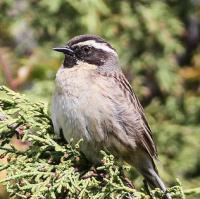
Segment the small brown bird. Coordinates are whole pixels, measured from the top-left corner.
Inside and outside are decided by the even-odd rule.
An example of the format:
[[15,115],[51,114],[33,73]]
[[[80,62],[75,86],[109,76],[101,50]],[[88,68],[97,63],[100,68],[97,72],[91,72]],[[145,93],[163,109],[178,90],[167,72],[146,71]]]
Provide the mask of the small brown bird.
[[[153,188],[159,188],[166,192],[166,187],[159,176],[153,159],[157,157],[156,147],[152,138],[151,131],[146,119],[143,108],[127,80],[121,70],[118,55],[115,49],[101,37],[92,35],[80,35],[70,40],[65,47],[54,48],[54,50],[64,53],[65,57],[64,62],[58,71],[56,77],[56,87],[53,95],[52,110],[52,118],[55,131],[58,136],[62,130],[65,139],[69,142],[72,138],[76,142],[83,138],[83,142],[80,147],[82,151],[91,162],[98,163],[101,159],[100,151],[103,150],[109,151],[116,156],[133,166],[144,176],[148,183]],[[166,198],[171,199],[169,193]]]

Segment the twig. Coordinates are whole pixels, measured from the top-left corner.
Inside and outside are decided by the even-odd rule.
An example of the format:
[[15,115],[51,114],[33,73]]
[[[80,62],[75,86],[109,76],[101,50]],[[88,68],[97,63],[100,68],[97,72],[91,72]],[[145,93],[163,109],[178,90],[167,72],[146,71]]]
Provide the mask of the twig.
[[2,67],[3,72],[5,76],[5,78],[8,84],[11,89],[16,90],[17,86],[14,82],[13,75],[12,75],[10,67],[9,67],[3,58],[1,51],[0,52],[0,64]]

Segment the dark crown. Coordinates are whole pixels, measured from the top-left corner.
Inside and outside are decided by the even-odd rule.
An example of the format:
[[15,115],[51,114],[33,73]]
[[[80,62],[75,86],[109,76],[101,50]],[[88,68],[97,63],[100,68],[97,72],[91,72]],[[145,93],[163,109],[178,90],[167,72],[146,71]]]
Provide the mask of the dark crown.
[[116,51],[111,45],[102,38],[100,36],[85,34],[87,35],[80,35],[75,37],[70,40],[67,44],[69,47],[79,43],[82,42],[93,40],[97,43],[104,43],[104,45],[105,45],[115,51]]

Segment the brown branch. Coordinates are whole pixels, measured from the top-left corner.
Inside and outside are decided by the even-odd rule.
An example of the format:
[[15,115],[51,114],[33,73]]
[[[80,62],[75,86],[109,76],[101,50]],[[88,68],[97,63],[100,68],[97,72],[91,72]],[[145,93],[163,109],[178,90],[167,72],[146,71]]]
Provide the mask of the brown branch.
[[16,90],[17,86],[14,81],[13,77],[13,73],[12,75],[10,68],[4,59],[2,55],[2,53],[3,55],[2,50],[0,50],[0,64],[2,67],[2,71],[5,77],[7,83],[12,90]]

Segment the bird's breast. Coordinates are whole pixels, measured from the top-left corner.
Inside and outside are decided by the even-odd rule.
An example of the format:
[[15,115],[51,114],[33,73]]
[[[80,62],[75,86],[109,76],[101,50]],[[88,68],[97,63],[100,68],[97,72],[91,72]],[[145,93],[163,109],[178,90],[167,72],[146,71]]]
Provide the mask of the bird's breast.
[[81,70],[78,68],[73,68],[67,69],[61,68],[58,72],[56,76],[56,88],[59,92],[60,95],[64,95],[70,98],[71,99],[79,98],[80,97],[82,92],[85,92],[88,87],[88,82],[89,84],[88,78],[89,74],[88,71],[82,70]]
[[108,107],[101,99],[100,93],[97,89],[95,83],[95,79],[91,72],[85,69],[75,68],[70,69],[62,69],[58,71],[56,79],[56,90],[54,96],[54,101],[56,112],[56,116],[63,130],[65,138],[69,141],[72,138],[76,140],[83,139],[89,142],[95,140],[101,142],[104,138],[103,132],[98,129],[101,129],[100,124],[104,117],[103,112],[105,112],[103,109]]

